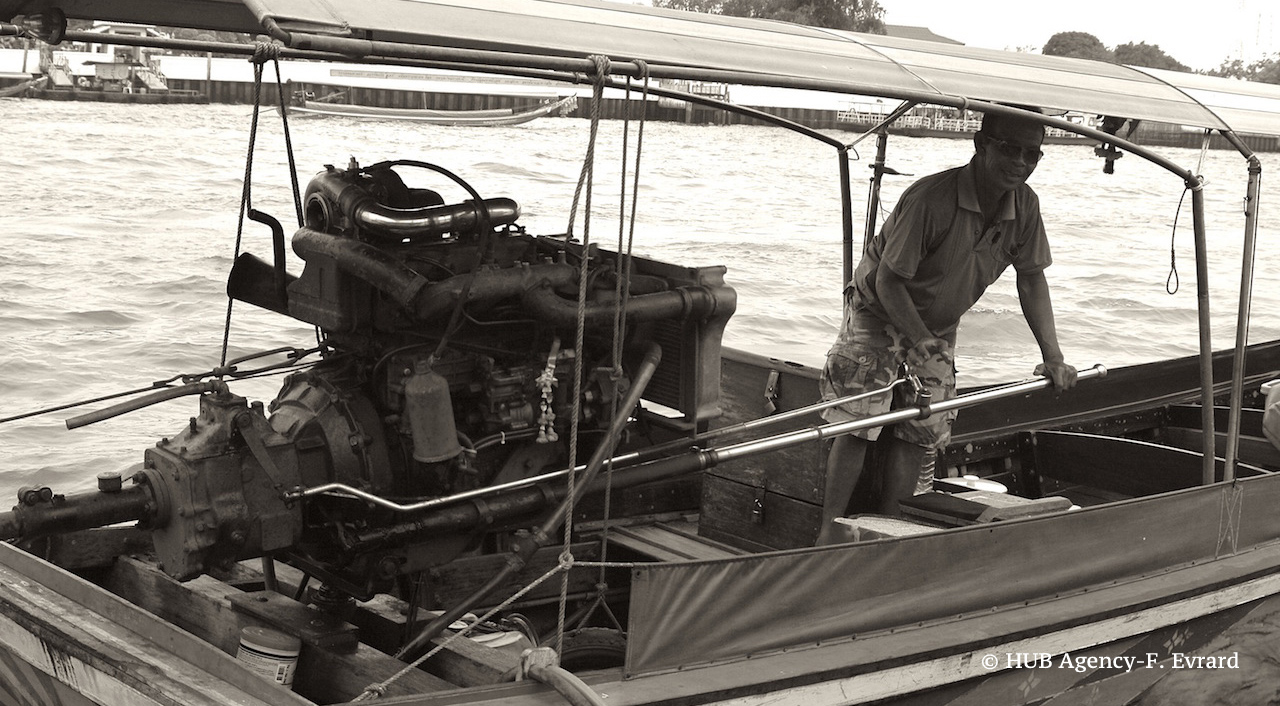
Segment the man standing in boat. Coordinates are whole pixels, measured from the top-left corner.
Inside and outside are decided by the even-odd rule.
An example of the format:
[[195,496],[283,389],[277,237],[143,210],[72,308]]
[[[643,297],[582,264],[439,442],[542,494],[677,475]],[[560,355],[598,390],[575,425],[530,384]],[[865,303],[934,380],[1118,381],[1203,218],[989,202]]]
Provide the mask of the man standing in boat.
[[[847,287],[843,326],[829,354],[819,383],[825,400],[883,388],[896,378],[904,360],[937,402],[955,396],[954,346],[958,321],[1010,264],[1015,267],[1020,305],[1045,361],[1035,371],[1050,378],[1058,391],[1075,385],[1076,369],[1065,363],[1057,338],[1045,269],[1052,261],[1036,194],[1026,183],[1042,156],[1043,125],[1015,115],[987,113],[974,139],[975,154],[967,165],[924,177],[907,189],[877,236],[869,244]],[[899,501],[912,496],[926,452],[946,445],[956,413],[952,411],[895,425],[877,449],[884,451],[879,508],[885,515],[900,516]],[[834,542],[832,520],[844,514],[866,461],[867,451],[882,429],[877,428],[835,438],[828,460],[820,544]],[[858,419],[889,411],[892,394],[885,393],[824,411],[828,423]]]

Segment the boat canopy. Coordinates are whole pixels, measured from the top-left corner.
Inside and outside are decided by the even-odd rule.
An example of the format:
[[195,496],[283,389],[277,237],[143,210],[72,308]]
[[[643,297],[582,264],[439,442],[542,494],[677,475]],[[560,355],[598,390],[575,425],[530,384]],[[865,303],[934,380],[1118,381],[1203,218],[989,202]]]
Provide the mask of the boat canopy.
[[973,101],[1031,105],[1053,111],[1071,111],[1250,134],[1280,135],[1280,86],[1062,57],[1002,51],[802,26],[783,22],[692,13],[592,0],[171,0],[159,4],[131,0],[0,0],[0,20],[57,7],[73,18],[112,20],[268,34],[293,49],[333,52],[354,60],[399,58],[580,71],[587,56],[605,56],[618,63],[614,71],[635,73],[642,60],[652,76],[717,80],[733,83],[830,91],[962,107]]

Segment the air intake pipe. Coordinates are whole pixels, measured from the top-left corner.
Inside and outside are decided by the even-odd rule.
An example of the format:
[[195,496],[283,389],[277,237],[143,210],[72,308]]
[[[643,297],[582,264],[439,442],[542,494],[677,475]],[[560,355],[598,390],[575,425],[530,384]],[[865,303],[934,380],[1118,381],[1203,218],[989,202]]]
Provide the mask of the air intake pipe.
[[[469,281],[468,304],[492,302],[511,297],[521,297],[526,308],[535,317],[561,327],[571,328],[575,325],[577,301],[559,296],[554,290],[572,286],[578,281],[575,266],[560,263],[524,264],[502,269],[489,269],[458,275],[433,283],[389,253],[373,244],[304,227],[295,234],[292,243],[294,250],[304,261],[319,257],[331,259],[340,270],[365,282],[382,292],[423,321],[434,321],[450,315]],[[688,286],[671,290],[631,296],[624,312],[632,320],[706,318],[712,315],[730,316],[736,305],[736,294],[728,287]],[[613,301],[587,303],[587,321],[589,326],[606,326],[612,324],[615,306]]]

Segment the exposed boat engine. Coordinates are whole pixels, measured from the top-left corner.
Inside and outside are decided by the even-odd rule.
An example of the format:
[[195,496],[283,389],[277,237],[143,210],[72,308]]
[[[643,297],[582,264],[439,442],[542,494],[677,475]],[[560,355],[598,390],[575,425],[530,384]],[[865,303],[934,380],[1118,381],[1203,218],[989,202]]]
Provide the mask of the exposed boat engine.
[[[581,281],[582,246],[566,238],[532,236],[518,224],[519,206],[508,198],[491,198],[446,205],[435,191],[407,187],[395,168],[431,165],[398,162],[359,167],[328,168],[311,180],[304,197],[305,224],[292,238],[292,249],[306,262],[300,277],[285,273],[282,232],[277,226],[274,264],[243,254],[227,285],[230,296],[316,326],[326,345],[323,362],[289,376],[265,411],[214,382],[200,400],[201,412],[180,432],[149,450],[133,484],[78,498],[34,496],[0,521],[1,534],[27,537],[136,518],[148,523],[167,574],[187,580],[214,566],[264,554],[281,555],[357,598],[385,589],[397,577],[448,561],[508,529],[525,528],[564,494],[556,483],[437,506],[425,501],[522,480],[567,467],[572,419],[579,419],[579,460],[603,443],[616,417],[637,412],[619,406],[641,364],[636,343],[659,344],[663,353],[643,396],[668,410],[659,421],[669,434],[693,431],[717,414],[721,333],[737,302],[719,267],[687,268],[593,250]],[[613,365],[615,320],[623,321],[621,369]],[[575,396],[574,365],[580,358],[585,373]],[[586,328],[580,349],[575,343],[579,315]]]

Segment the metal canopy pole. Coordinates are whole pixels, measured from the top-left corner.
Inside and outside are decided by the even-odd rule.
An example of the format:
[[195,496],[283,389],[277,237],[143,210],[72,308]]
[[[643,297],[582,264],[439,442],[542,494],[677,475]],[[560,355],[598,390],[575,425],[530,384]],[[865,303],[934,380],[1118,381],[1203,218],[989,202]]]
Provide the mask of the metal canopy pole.
[[1243,387],[1246,364],[1245,356],[1248,343],[1248,327],[1251,315],[1252,288],[1256,255],[1256,241],[1261,188],[1261,161],[1233,133],[1223,133],[1247,159],[1249,176],[1245,202],[1245,228],[1242,250],[1241,278],[1235,348],[1233,358],[1228,429],[1225,449],[1224,480],[1230,481],[1235,479],[1242,411]]
[[842,290],[852,278],[853,264],[853,221],[851,187],[851,177],[849,163],[849,148],[842,145],[838,150],[842,217],[842,246],[843,278],[841,284]]
[[[864,231],[864,251],[866,251],[875,236],[880,206],[880,196],[883,176],[886,170],[885,165],[886,160],[888,135],[886,127],[881,127],[877,135],[875,160],[871,166],[873,172],[870,183]],[[851,271],[846,277],[846,283],[852,279]]]
[[1207,255],[1203,185],[1203,181],[1196,176],[1186,183],[1192,191],[1192,196],[1197,288],[1197,303],[1199,334],[1202,422],[1203,438],[1202,483],[1207,485],[1215,482],[1215,456],[1213,355],[1209,301]]
[[[846,151],[873,134],[876,135],[876,157],[871,167],[873,174],[870,182],[867,208],[864,224],[863,251],[875,236],[879,207],[882,176],[887,171],[885,165],[888,135],[888,125],[915,107],[918,103],[911,101],[905,101],[852,142],[844,146]],[[854,258],[852,239],[851,206],[844,244],[844,262],[842,288],[847,287],[853,278]],[[842,171],[842,184],[847,185],[850,178],[846,163]]]

